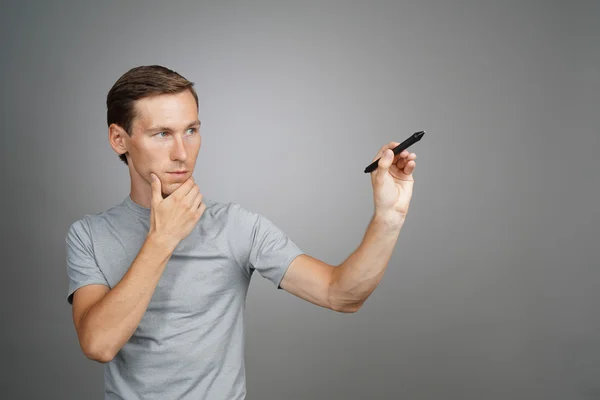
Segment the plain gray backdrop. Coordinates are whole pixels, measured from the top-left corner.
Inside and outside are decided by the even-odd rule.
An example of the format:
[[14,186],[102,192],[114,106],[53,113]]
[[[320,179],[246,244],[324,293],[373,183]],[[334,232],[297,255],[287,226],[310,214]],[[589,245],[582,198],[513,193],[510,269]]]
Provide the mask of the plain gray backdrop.
[[130,192],[128,170],[108,145],[105,101],[108,90],[120,75],[138,64],[163,64],[197,83],[203,141],[194,175],[204,195],[220,201],[235,201],[270,218],[308,254],[337,266],[358,247],[373,211],[371,181],[363,171],[383,145],[424,129],[427,135],[411,149],[418,155],[412,204],[382,283],[357,314],[337,314],[296,298],[255,274],[247,301],[247,399],[538,399],[551,400],[600,399],[600,197],[599,134],[600,2],[590,1],[268,1],[156,2],[3,2],[0,13],[2,97],[2,379],[2,399],[103,399],[103,366],[86,358],[80,350],[66,298],[65,234],[69,225],[84,214],[98,213],[121,201]]

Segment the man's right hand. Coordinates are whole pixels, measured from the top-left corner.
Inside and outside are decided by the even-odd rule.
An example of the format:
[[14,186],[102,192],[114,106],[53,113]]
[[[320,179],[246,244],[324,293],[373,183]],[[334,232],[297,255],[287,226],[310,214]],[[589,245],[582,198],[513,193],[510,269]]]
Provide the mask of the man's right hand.
[[199,192],[199,188],[192,176],[187,180],[169,196],[164,200],[162,196],[160,179],[155,174],[151,173],[152,183],[151,182],[152,193],[149,234],[155,235],[161,240],[171,244],[173,248],[182,240],[189,235],[207,207],[202,201],[203,195]]

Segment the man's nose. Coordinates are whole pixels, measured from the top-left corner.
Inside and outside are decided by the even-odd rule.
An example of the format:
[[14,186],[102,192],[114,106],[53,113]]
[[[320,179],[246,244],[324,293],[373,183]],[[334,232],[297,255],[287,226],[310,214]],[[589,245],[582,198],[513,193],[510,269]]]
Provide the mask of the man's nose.
[[188,157],[188,156],[183,140],[180,136],[175,135],[174,137],[173,146],[171,150],[171,159],[174,161],[186,161]]

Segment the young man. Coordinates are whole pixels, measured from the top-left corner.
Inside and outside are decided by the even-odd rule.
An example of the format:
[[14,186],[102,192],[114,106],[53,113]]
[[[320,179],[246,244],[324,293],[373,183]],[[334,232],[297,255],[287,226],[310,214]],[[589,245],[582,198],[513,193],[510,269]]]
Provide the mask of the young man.
[[371,173],[374,194],[375,212],[360,247],[339,266],[330,265],[307,255],[268,219],[233,202],[221,203],[204,197],[192,176],[201,144],[198,98],[192,83],[170,69],[156,65],[133,68],[118,79],[107,95],[107,120],[110,145],[128,167],[131,181],[130,193],[122,202],[99,214],[84,216],[71,225],[66,235],[68,296],[80,345],[86,357],[105,364],[105,399],[245,399],[244,330],[244,304],[251,276],[255,270],[277,287],[319,306],[346,313],[357,311],[380,282],[407,214],[414,182],[415,154],[405,151],[394,158],[391,149],[399,143],[393,142],[383,146],[373,160],[382,157],[378,169]]

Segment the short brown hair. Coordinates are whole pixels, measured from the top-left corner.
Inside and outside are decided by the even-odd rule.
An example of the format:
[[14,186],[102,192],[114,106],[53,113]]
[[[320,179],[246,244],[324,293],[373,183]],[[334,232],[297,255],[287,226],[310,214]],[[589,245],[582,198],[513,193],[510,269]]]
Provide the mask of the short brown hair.
[[[176,94],[188,90],[191,92],[195,99],[198,108],[198,95],[193,87],[194,83],[189,81],[175,71],[159,65],[150,65],[134,67],[120,77],[115,83],[108,93],[106,101],[107,109],[107,122],[108,126],[114,123],[123,128],[130,137],[133,133],[131,130],[133,121],[136,116],[134,106],[136,100],[147,97],[162,94]],[[126,154],[119,155],[119,157],[125,164],[128,164]]]

